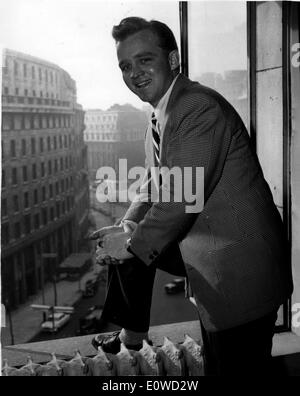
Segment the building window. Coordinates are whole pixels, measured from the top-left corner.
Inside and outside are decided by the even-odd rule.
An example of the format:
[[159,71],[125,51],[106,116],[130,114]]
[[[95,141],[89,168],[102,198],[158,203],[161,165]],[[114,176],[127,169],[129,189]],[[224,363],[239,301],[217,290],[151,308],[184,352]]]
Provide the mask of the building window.
[[64,139],[64,147],[67,148],[67,137],[65,134]]
[[63,214],[67,211],[65,210],[66,208],[65,201],[63,201],[62,204],[62,214]]
[[52,86],[53,84],[53,73],[51,70],[50,75],[50,82]]
[[10,156],[13,158],[17,157],[16,156],[16,144],[15,140],[11,140],[10,143]]
[[13,209],[15,213],[18,212],[19,212],[19,199],[18,195],[14,195],[13,198]]
[[64,192],[65,182],[64,184],[64,179],[62,179],[61,182],[61,192]]
[[50,159],[48,162],[48,171],[49,175],[52,175],[52,162]]
[[19,88],[15,88],[15,95],[18,96],[19,94]]
[[36,213],[34,216],[34,225],[35,229],[39,229],[40,227],[40,222],[39,213]]
[[[35,68],[33,65],[31,69],[32,71],[32,79],[35,79]],[[35,95],[34,94],[34,96],[35,96]]]
[[33,97],[36,97],[36,91],[34,89],[32,92]]
[[4,87],[4,93],[5,95],[9,95],[9,88],[8,87]]
[[47,138],[47,148],[49,152],[51,149],[51,140],[49,135]]
[[54,145],[54,150],[58,149],[57,148],[57,138],[58,137],[54,136],[54,141],[53,139]]
[[2,126],[3,130],[11,130],[12,128],[12,116],[9,114],[2,114]]
[[53,198],[53,185],[51,184],[49,184],[49,197],[52,198]]
[[27,166],[23,166],[22,168],[23,178],[23,182],[27,182],[28,180]]
[[17,239],[21,237],[21,233],[20,222],[16,222],[14,225],[14,238]]
[[41,68],[38,69],[39,75],[39,81],[42,81],[42,72]]
[[44,150],[44,140],[41,136],[39,142],[40,140],[40,152],[43,152]]
[[25,89],[24,92],[24,96],[28,96],[28,89]]
[[36,188],[34,191],[34,205],[37,205],[38,203],[38,191]]
[[44,177],[45,175],[45,165],[43,161],[41,164],[41,177]]
[[58,171],[58,161],[59,160],[55,159],[54,164],[54,172],[57,173]]
[[[204,85],[214,89],[220,93],[233,105],[240,115],[246,125],[247,123],[248,104],[247,101],[248,94],[247,89],[247,33],[246,2],[220,2],[220,4],[215,2],[199,2],[193,1],[188,3],[189,23],[188,41],[189,51],[189,77],[194,80],[197,80]],[[221,50],[210,51],[215,47]]]
[[17,185],[17,168],[12,168],[12,185]]
[[62,172],[64,168],[63,160],[62,156],[60,159],[60,168]]
[[7,199],[5,198],[4,197],[1,201],[1,217],[6,217],[8,213],[7,210]]
[[25,209],[29,208],[29,194],[30,193],[26,192],[24,194],[24,207]]
[[60,203],[58,202],[56,202],[56,217],[59,218],[60,216]]
[[53,221],[54,219],[54,209],[52,206],[50,209],[50,220]]
[[25,215],[24,218],[25,233],[30,233],[31,231],[31,215],[29,214],[27,215]]
[[27,76],[27,64],[23,64],[23,74],[26,79]]
[[5,188],[6,186],[6,172],[3,168],[2,170],[2,188]]
[[59,145],[61,149],[63,146],[63,142],[61,134],[59,137]]
[[46,188],[44,185],[42,188],[42,201],[45,202],[46,200]]
[[9,243],[10,239],[9,232],[9,224],[6,223],[1,225],[1,240],[2,246],[4,246]]
[[36,151],[36,143],[35,138],[31,138],[31,154],[35,155]]
[[33,180],[36,180],[37,178],[37,169],[36,164],[33,164],[32,167],[32,176]]
[[18,74],[18,64],[15,60],[14,62],[14,75],[17,76]]
[[46,225],[48,221],[48,217],[47,208],[43,208],[42,211],[42,217],[43,225]]
[[59,195],[59,184],[57,180],[55,184],[55,189],[56,195]]
[[22,147],[21,149],[23,157],[24,156],[26,156],[26,140],[24,139],[22,139],[21,147]]

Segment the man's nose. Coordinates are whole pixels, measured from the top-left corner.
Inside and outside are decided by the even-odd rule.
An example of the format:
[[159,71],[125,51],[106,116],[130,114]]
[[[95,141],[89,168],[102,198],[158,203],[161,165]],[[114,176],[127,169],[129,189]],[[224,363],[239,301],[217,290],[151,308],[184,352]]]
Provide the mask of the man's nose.
[[139,76],[143,73],[143,71],[139,65],[133,65],[131,71],[130,77],[134,79],[135,78]]

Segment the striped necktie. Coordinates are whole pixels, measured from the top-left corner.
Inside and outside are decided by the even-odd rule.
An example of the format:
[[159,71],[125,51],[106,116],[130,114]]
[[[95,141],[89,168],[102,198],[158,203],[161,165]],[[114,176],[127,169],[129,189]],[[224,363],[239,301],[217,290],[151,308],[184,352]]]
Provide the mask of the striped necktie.
[[153,111],[151,119],[152,127],[152,137],[154,153],[155,161],[156,166],[160,167],[160,155],[159,157],[160,151],[160,140],[159,125],[154,113]]

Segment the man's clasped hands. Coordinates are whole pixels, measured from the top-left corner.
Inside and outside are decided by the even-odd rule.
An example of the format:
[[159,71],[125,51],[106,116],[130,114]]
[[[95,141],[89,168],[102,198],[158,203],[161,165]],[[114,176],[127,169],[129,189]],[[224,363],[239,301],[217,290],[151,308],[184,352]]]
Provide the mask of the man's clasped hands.
[[121,223],[120,225],[116,225],[104,227],[92,233],[89,237],[89,239],[98,240],[96,252],[96,260],[97,264],[102,265],[112,265],[123,264],[125,260],[135,257],[127,249],[128,241],[133,231],[133,227],[125,223]]

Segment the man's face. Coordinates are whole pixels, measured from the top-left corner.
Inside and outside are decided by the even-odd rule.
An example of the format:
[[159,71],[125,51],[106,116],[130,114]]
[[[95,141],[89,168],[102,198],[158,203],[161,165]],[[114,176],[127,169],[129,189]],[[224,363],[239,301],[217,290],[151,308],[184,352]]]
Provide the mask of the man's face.
[[149,103],[155,107],[158,103],[169,87],[173,79],[173,74],[170,66],[170,62],[168,56],[164,50],[159,47],[159,38],[149,30],[144,30],[130,36],[123,41],[117,43],[117,53],[120,69],[121,69],[124,81],[130,90],[138,96],[141,100]]

